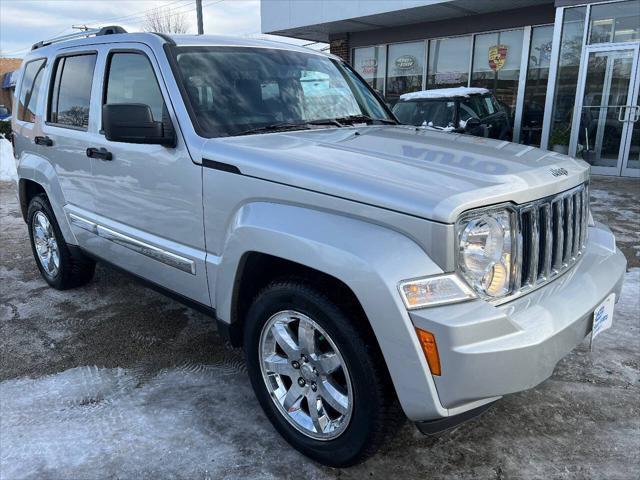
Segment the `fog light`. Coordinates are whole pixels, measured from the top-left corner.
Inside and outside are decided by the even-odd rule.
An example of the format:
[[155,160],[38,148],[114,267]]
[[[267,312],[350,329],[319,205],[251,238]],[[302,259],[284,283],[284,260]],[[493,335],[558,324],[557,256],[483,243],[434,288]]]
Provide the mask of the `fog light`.
[[436,343],[435,338],[432,333],[416,328],[416,332],[432,375],[441,376],[441,367]]
[[446,274],[403,282],[398,286],[407,310],[425,307],[448,304],[467,300],[477,297],[471,288],[455,274]]

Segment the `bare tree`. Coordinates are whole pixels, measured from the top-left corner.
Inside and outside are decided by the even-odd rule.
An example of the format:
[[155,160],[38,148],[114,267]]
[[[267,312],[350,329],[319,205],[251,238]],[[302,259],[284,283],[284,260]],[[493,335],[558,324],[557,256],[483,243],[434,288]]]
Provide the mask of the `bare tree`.
[[146,13],[145,18],[144,27],[146,31],[162,33],[174,33],[181,34],[186,33],[188,28],[184,13],[182,12],[171,12],[165,9],[156,8]]

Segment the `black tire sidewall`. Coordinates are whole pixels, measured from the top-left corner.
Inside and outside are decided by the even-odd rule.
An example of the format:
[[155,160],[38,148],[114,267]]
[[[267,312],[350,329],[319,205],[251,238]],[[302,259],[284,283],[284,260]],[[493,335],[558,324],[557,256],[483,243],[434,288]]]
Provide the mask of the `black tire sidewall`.
[[[374,386],[376,379],[379,374],[373,366],[365,343],[344,313],[333,302],[302,285],[294,285],[276,284],[262,292],[256,299],[248,312],[245,327],[245,351],[250,379],[257,397],[268,417],[280,434],[299,451],[322,464],[333,466],[348,466],[356,463],[367,446],[370,437],[379,426],[375,424],[379,419],[379,412],[381,405],[380,390]],[[284,417],[272,400],[264,382],[261,370],[258,350],[262,328],[273,314],[285,310],[295,310],[308,316],[318,323],[331,338],[338,348],[345,362],[350,376],[353,393],[353,411],[348,427],[338,438],[327,441],[320,441],[306,436],[295,429]]]
[[[27,220],[29,234],[32,251],[38,268],[42,275],[49,285],[55,288],[61,288],[64,274],[63,267],[68,263],[66,244],[60,230],[54,214],[47,200],[43,196],[39,195],[32,199],[28,207]],[[59,267],[55,276],[49,275],[42,265],[35,246],[33,227],[33,218],[38,212],[42,212],[47,218],[51,225],[58,246],[59,260]]]

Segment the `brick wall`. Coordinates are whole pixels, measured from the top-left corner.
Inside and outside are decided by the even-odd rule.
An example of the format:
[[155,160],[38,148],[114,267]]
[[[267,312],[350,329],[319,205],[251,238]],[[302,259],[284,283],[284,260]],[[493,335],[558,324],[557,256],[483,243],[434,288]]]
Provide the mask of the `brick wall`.
[[350,48],[348,35],[338,38],[334,38],[330,39],[330,53],[334,55],[338,56],[348,62],[350,61]]
[[0,105],[5,105],[11,110],[11,100],[13,93],[13,89],[5,89],[1,88],[4,79],[4,75],[9,72],[19,69],[23,59],[7,58],[0,58]]

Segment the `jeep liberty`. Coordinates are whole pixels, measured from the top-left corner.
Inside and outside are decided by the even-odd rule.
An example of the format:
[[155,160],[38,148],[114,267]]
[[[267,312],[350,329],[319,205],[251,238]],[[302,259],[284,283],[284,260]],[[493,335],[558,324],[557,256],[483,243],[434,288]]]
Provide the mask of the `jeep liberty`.
[[210,314],[231,344],[244,348],[250,380],[260,405],[275,428],[293,447],[323,465],[350,466],[371,456],[407,417],[426,434],[438,433],[476,415],[504,395],[532,388],[550,376],[557,362],[592,333],[595,311],[612,313],[613,299],[618,297],[627,263],[608,228],[592,220],[589,208],[589,165],[564,155],[504,141],[400,125],[385,104],[346,62],[334,56],[278,42],[226,37],[127,33],[116,26],[37,43],[24,60],[16,92],[12,122],[20,202],[38,268],[50,286],[62,290],[88,283],[98,260],[112,264]]

